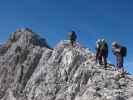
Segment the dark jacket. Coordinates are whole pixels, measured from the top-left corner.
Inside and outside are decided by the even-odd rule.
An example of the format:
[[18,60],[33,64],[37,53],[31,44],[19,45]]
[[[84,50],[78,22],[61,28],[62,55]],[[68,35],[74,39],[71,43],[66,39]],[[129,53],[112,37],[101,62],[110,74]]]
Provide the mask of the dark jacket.
[[76,41],[77,37],[77,36],[75,32],[71,32],[69,35],[69,39],[72,41]]
[[[100,45],[96,47],[97,55],[97,56],[100,55],[98,56],[103,56],[108,57],[108,44],[107,43],[101,44],[103,43],[99,44],[101,43],[97,44]],[[100,47],[103,47],[101,45],[105,46],[104,47],[104,49]]]

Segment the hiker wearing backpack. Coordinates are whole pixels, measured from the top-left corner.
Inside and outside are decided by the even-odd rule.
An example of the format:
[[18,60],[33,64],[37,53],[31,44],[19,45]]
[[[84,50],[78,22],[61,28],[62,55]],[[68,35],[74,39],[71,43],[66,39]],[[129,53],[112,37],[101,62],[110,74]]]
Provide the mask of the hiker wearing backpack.
[[116,42],[113,42],[112,45],[112,51],[113,53],[116,57],[116,63],[117,61],[116,67],[118,70],[121,69],[123,70],[123,66],[124,58],[127,54],[127,48],[123,46],[122,46]]
[[97,63],[97,59],[100,65],[104,65],[104,67],[108,67],[106,66],[107,64],[108,50],[108,45],[106,41],[104,40],[106,39],[98,39],[96,42],[96,61]]
[[72,31],[68,33],[70,42],[73,47],[75,42],[76,42],[77,36],[75,32],[73,31]]

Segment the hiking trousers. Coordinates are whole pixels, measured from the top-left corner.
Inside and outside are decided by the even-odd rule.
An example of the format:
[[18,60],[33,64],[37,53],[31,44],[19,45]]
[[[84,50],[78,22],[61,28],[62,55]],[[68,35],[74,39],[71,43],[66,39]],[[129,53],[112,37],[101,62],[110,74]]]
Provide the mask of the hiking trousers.
[[106,67],[107,63],[107,56],[105,55],[107,55],[105,51],[101,51],[103,52],[99,52],[98,58],[100,66],[101,65],[105,65]]
[[107,65],[107,57],[105,56],[99,56],[98,58],[100,66],[101,65]]
[[74,39],[70,39],[70,42],[72,46],[73,46],[76,40]]
[[118,54],[117,56],[116,54],[116,62],[117,60],[116,64],[117,62],[116,67],[119,68],[123,68],[123,60],[124,60],[122,55]]

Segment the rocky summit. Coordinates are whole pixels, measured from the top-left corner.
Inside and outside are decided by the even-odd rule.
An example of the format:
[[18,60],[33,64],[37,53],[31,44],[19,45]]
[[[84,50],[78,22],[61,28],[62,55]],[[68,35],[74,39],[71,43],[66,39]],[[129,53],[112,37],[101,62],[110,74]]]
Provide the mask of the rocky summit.
[[62,41],[57,44],[55,48],[51,49],[45,39],[42,38],[30,29],[26,28],[27,29],[19,29],[15,32],[11,34],[9,39],[5,43],[0,46],[0,100],[133,100],[133,76],[125,73],[125,75],[119,75],[112,64],[108,64],[107,69],[103,69],[105,68],[95,63],[94,59],[94,55],[89,49],[85,48],[78,43],[74,47],[70,46],[69,41]]

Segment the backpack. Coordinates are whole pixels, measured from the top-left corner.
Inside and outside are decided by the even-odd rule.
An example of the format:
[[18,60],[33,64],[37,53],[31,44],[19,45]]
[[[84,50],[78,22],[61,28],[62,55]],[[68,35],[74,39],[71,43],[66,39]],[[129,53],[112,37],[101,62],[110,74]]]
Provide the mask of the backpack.
[[108,46],[106,42],[101,42],[100,45],[100,50],[107,50],[108,48]]
[[123,46],[124,47],[121,47],[120,53],[121,53],[123,57],[127,56],[127,48]]

